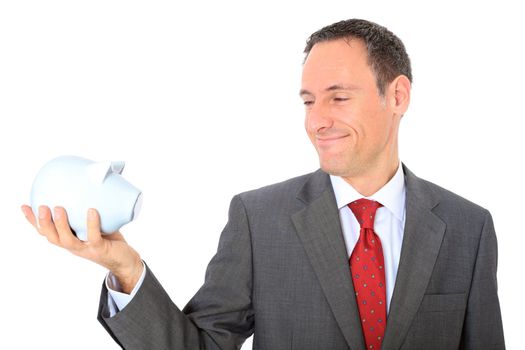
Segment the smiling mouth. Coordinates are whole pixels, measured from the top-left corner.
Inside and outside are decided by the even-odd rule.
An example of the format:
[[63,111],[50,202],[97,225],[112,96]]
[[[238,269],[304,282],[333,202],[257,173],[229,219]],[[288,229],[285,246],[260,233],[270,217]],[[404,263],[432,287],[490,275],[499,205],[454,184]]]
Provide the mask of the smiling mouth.
[[328,144],[334,143],[349,136],[350,135],[332,135],[330,136],[320,137],[316,137],[316,139],[317,145],[321,146],[330,145]]
[[321,137],[317,137],[315,138],[319,141],[331,141],[341,139],[346,137],[349,135],[340,135],[338,136]]

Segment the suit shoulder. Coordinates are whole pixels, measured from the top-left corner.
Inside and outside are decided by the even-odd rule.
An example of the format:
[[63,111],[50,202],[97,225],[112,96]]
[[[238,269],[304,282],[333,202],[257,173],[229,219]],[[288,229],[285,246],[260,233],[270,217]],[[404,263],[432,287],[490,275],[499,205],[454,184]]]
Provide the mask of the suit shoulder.
[[478,216],[485,217],[487,214],[490,215],[489,211],[485,208],[453,192],[429,181],[421,179],[422,181],[427,188],[434,193],[434,194],[439,200],[439,204],[436,209],[439,210],[445,208],[451,211]]
[[245,201],[259,200],[272,198],[274,199],[284,197],[295,197],[300,190],[311,177],[313,175],[317,173],[315,172],[299,176],[288,179],[280,182],[268,185],[255,189],[238,194],[238,196]]

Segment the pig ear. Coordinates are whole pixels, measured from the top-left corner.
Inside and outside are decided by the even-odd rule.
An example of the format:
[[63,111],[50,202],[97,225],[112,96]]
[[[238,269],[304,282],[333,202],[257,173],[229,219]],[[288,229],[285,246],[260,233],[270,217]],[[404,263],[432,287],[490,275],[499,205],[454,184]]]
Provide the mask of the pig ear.
[[100,183],[104,181],[108,174],[114,173],[121,174],[123,170],[125,163],[121,161],[110,162],[108,161],[106,162],[97,162],[92,164],[88,166],[88,175],[90,179],[96,183]]
[[121,174],[124,168],[125,164],[125,162],[121,161],[115,161],[111,162],[111,170],[114,174],[115,173]]

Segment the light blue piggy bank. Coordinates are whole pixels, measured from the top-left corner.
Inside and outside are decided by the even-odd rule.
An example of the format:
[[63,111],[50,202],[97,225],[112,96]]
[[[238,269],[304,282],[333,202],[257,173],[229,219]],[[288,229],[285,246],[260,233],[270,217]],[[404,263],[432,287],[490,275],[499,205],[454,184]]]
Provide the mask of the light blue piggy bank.
[[135,218],[140,210],[142,199],[141,191],[129,183],[121,175],[125,162],[96,162],[76,156],[61,156],[50,161],[41,168],[33,182],[30,201],[33,212],[37,217],[39,206],[44,205],[48,206],[52,209],[56,206],[64,207],[68,215],[69,223],[79,239],[87,241],[87,210],[92,207],[98,210],[101,220],[101,231],[105,234],[113,233]]

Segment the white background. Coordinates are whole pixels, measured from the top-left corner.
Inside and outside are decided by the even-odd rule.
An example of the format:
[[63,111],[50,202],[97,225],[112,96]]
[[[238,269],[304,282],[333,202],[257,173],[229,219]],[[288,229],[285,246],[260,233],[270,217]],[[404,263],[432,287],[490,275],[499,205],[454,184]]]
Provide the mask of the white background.
[[[247,1],[28,1],[1,1],[0,6],[0,235],[0,317],[2,324],[1,349],[119,349],[95,319],[104,269],[50,245],[28,225],[18,207],[27,202],[33,177],[45,162],[60,154],[74,154],[97,160],[125,160],[124,176],[144,192],[144,205],[138,219],[121,230],[150,265],[177,305],[183,307],[203,282],[206,264],[213,255],[225,220],[230,198],[237,193],[317,169],[317,158],[303,131],[303,108],[298,94],[304,43],[309,34],[323,26],[348,17],[366,18],[386,26],[403,39],[412,60],[414,77],[412,104],[401,125],[401,159],[418,175],[439,184],[491,210],[499,240],[499,289],[508,349],[518,349],[522,343],[523,283],[523,172],[524,80],[523,13],[514,2],[452,2],[278,1],[251,2]],[[243,349],[251,348],[249,340]]]

